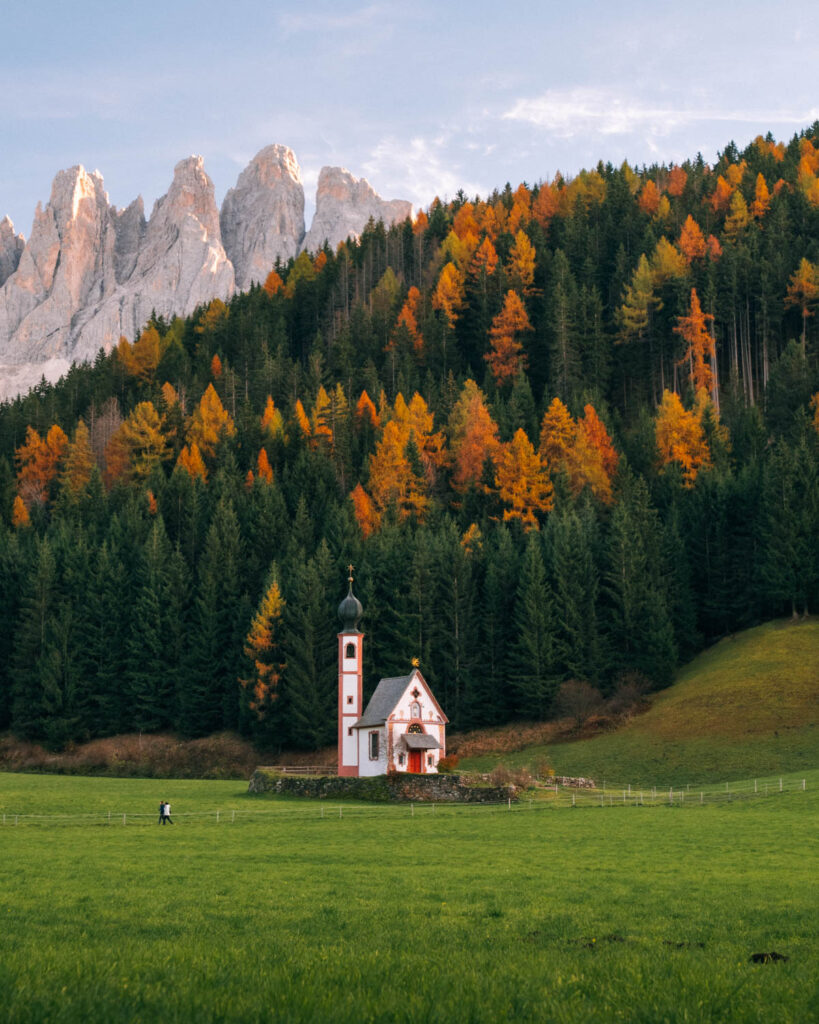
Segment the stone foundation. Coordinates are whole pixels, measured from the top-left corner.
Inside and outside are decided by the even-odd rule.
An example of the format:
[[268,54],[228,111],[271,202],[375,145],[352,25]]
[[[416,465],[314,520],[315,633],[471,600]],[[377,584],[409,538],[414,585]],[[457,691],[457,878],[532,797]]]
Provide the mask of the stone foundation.
[[277,774],[274,769],[257,768],[250,780],[247,792],[256,794],[269,793],[321,799],[345,799],[383,802],[489,803],[502,803],[519,800],[516,786],[484,786],[468,785],[457,775],[434,774],[424,775],[400,773],[371,777],[305,776]]

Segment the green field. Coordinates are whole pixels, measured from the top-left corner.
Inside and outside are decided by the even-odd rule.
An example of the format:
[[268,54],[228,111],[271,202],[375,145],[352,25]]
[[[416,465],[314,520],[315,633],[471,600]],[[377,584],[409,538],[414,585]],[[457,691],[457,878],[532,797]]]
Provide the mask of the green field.
[[600,783],[685,787],[718,780],[745,779],[809,769],[819,766],[819,620],[809,620],[795,625],[785,619],[752,629],[714,645],[681,670],[674,685],[653,698],[651,708],[614,732],[593,738],[515,752],[462,760],[464,769],[488,771],[500,762],[512,767],[548,760],[559,775],[590,776]]
[[[807,1022],[819,1019],[819,892],[816,885],[819,772],[813,771],[803,792],[790,777],[784,794],[715,805],[554,809],[544,802],[508,808],[375,806],[335,805],[247,796],[243,784],[0,775],[0,811],[7,816],[0,835],[0,1019],[7,1021],[450,1021]],[[160,797],[171,800],[176,825],[159,828],[153,816]],[[787,962],[752,965],[750,955],[777,950]]]

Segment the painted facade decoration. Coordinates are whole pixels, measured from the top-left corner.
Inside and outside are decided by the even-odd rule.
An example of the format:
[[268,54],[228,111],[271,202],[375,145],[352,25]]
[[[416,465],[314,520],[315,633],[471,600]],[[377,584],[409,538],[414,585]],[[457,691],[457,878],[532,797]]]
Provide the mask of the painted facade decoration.
[[439,759],[445,755],[445,729],[448,721],[418,667],[413,667],[407,676],[382,678],[363,712],[363,635],[357,627],[364,610],[352,590],[352,567],[350,567],[349,591],[338,608],[343,630],[339,633],[339,719],[338,740],[339,758],[338,775],[343,776],[374,776],[393,771],[421,774],[436,773]]

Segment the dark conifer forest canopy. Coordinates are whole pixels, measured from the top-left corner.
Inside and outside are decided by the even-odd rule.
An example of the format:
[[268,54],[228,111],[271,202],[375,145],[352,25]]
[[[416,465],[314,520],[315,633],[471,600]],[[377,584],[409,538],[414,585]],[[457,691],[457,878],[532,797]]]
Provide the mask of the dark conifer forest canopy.
[[698,158],[677,167],[599,167],[565,179],[435,203],[411,223],[369,225],[359,240],[272,267],[267,279],[225,305],[217,300],[188,319],[152,320],[137,338],[0,409],[0,727],[53,746],[129,731],[173,730],[190,737],[236,728],[268,748],[314,748],[335,742],[337,610],[351,561],[364,612],[366,697],[381,676],[406,673],[415,656],[456,730],[550,716],[561,683],[577,679],[610,694],[625,683],[666,687],[678,666],[715,639],[775,616],[815,611],[819,595],[819,122],[786,144],[760,137],[741,152],[729,144],[713,168]]

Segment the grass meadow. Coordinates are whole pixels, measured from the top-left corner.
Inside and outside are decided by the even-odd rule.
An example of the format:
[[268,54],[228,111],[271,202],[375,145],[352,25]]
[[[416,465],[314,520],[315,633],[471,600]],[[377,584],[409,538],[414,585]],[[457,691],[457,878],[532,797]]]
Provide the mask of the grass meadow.
[[[359,806],[331,804],[248,796],[243,783],[0,775],[0,977],[0,1019],[11,1022],[256,1021],[349,1021],[762,1022],[804,1024],[819,1019],[819,847],[819,771],[811,772],[804,792],[789,777],[785,793],[721,804],[555,808],[544,802],[506,807]],[[161,797],[171,801],[175,825],[158,827],[154,811]],[[776,950],[788,961],[750,964],[751,954]]]

